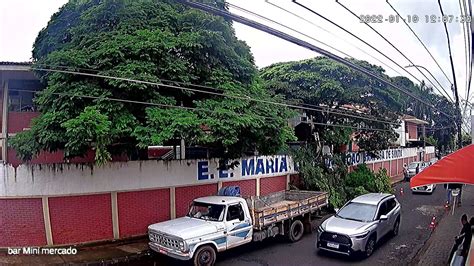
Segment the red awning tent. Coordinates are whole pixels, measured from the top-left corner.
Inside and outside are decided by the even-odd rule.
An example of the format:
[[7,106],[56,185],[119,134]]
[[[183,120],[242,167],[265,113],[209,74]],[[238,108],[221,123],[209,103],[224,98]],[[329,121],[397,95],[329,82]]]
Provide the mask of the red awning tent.
[[458,183],[474,185],[474,144],[471,144],[445,157],[434,164],[426,168],[422,172],[411,178],[410,184],[410,188],[431,184]]

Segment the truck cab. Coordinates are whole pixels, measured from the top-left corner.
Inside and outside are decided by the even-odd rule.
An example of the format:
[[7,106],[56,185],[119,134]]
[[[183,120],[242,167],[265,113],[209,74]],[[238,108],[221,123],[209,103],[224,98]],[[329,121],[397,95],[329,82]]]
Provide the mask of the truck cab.
[[181,260],[187,260],[194,259],[194,265],[211,265],[215,262],[216,252],[220,252],[252,241],[252,237],[253,229],[251,216],[246,201],[242,197],[224,196],[210,196],[195,199],[191,205],[188,214],[184,217],[150,225],[148,229],[150,242],[149,245],[152,250]]

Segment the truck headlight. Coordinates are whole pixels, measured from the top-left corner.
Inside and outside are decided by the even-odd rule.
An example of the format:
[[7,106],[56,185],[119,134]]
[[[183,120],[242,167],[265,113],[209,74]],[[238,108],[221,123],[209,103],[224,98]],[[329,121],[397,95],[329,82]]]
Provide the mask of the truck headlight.
[[184,241],[180,241],[179,243],[179,247],[182,252],[186,252],[187,250],[187,246],[185,242]]

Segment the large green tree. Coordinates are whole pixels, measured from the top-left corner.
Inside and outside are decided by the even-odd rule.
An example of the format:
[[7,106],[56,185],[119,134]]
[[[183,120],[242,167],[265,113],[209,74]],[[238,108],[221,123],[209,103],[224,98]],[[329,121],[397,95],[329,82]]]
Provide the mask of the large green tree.
[[[349,59],[354,63],[369,70],[401,87],[435,107],[433,108],[416,100],[409,96],[379,81],[325,57],[318,57],[310,59],[292,62],[278,63],[261,70],[261,76],[265,81],[265,86],[275,94],[282,95],[289,101],[309,107],[325,108],[332,111],[340,111],[350,106],[356,107],[350,112],[358,111],[360,115],[367,115],[378,120],[387,120],[397,124],[401,115],[408,114],[429,121],[427,135],[434,138],[439,148],[448,147],[452,144],[455,131],[453,119],[443,114],[439,110],[453,116],[457,113],[454,104],[441,95],[434,93],[432,88],[428,86],[423,82],[419,85],[414,84],[410,79],[401,76],[389,77],[383,68],[364,61]],[[317,132],[323,142],[330,145],[338,145],[348,143],[351,133],[361,148],[370,151],[387,148],[396,137],[393,130],[397,126],[375,121],[339,115],[328,112],[305,110],[309,114],[316,118],[318,122],[326,124],[342,124],[354,127],[358,126],[387,129],[388,131],[358,130],[328,126],[316,126],[313,132]]]
[[[348,143],[351,134],[357,132],[355,136],[361,148],[371,151],[385,148],[389,146],[391,140],[395,139],[395,133],[391,130],[394,126],[380,121],[387,120],[396,123],[398,119],[396,112],[402,108],[399,101],[400,96],[396,91],[377,80],[368,77],[341,64],[324,57],[317,57],[310,59],[295,62],[277,63],[261,70],[261,75],[267,88],[277,95],[282,95],[288,100],[307,107],[319,109],[326,109],[332,112],[324,112],[312,110],[305,110],[306,113],[312,115],[320,123],[346,125],[350,127],[341,127],[317,125],[314,130],[325,144],[334,145],[339,145]],[[382,68],[368,63],[364,61],[352,60],[353,62],[387,78]],[[360,115],[374,118],[379,121],[373,121],[360,118],[334,114],[334,112],[347,112],[354,115],[354,111]],[[356,126],[386,129],[388,131],[359,130],[349,129]],[[353,107],[357,109],[346,110]]]
[[[238,98],[228,98],[157,85],[73,74],[36,70],[46,87],[35,100],[43,114],[34,121],[30,131],[18,134],[11,142],[22,160],[29,160],[42,150],[53,151],[64,149],[66,157],[82,156],[91,148],[96,149],[96,160],[102,163],[110,159],[112,154],[133,153],[150,145],[163,145],[177,143],[183,138],[187,145],[199,145],[211,148],[216,156],[232,158],[248,153],[268,154],[278,151],[293,135],[286,122],[290,114],[288,110],[275,105]],[[36,68],[50,68],[70,70],[154,82],[162,82],[182,86],[169,80],[215,87],[214,89],[191,86],[196,89],[263,100],[279,100],[268,95],[262,86],[248,46],[236,38],[231,22],[219,17],[186,7],[171,0],[156,1],[152,0],[124,1],[110,0],[71,0],[53,15],[47,26],[39,34],[34,44],[33,57]],[[223,0],[206,2],[220,8],[225,8]],[[153,105],[110,100],[110,98],[149,103]],[[179,106],[183,108],[166,108],[162,105]]]

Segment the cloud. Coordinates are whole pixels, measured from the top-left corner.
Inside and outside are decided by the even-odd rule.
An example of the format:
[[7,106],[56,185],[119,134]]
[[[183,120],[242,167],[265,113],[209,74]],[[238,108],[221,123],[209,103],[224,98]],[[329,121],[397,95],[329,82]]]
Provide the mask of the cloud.
[[56,12],[63,5],[68,1],[66,0],[49,0],[45,1],[31,0],[0,0],[0,61],[29,61],[31,57],[32,46],[39,31],[46,26],[52,14]]

